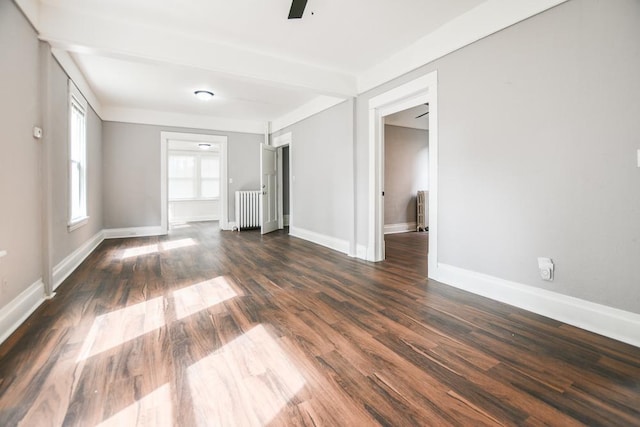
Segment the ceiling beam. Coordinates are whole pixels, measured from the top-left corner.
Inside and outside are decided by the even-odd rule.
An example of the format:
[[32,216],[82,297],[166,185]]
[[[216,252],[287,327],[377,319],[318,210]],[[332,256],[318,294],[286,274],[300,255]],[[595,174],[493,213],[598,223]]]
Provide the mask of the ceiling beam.
[[49,42],[53,47],[70,51],[164,63],[207,70],[234,77],[255,80],[277,87],[300,89],[323,95],[343,97],[355,96],[357,89],[355,76],[332,70],[269,55],[260,52],[171,31],[160,27],[138,25],[41,3],[38,13],[38,29],[40,39]]

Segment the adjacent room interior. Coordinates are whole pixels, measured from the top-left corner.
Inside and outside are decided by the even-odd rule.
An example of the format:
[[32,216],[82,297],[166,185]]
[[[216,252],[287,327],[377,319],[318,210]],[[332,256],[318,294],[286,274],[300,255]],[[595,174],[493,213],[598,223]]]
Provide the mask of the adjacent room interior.
[[0,0],[0,112],[5,130],[0,145],[0,425],[640,425],[640,141],[640,2],[633,0],[503,0],[423,1],[401,6],[393,2],[290,0],[235,2],[195,1]]

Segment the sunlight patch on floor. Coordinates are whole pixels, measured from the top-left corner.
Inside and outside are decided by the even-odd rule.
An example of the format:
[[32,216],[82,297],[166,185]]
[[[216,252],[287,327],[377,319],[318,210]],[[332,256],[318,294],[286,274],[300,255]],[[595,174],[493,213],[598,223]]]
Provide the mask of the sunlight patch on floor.
[[169,427],[173,425],[173,412],[170,385],[166,383],[141,399],[128,406],[111,417],[96,426],[98,427],[144,426],[155,427]]
[[175,240],[129,248],[122,251],[120,258],[123,259],[156,253],[160,252],[162,250],[171,250],[186,247],[193,246],[198,243],[192,238],[184,238],[186,239]]
[[237,296],[237,294],[233,289],[225,277],[219,276],[220,277],[205,281],[174,291],[173,294],[177,319],[182,319],[195,313],[201,311]]
[[236,425],[259,426],[267,425],[305,385],[305,380],[297,370],[285,353],[262,325],[258,325],[213,353],[188,368],[188,378],[196,421],[199,426],[218,425]]
[[190,238],[184,238],[184,239],[168,241],[161,243],[161,246],[162,250],[171,250],[179,248],[187,247],[196,245],[196,241],[194,239]]
[[120,258],[123,259],[156,253],[159,251],[159,244],[151,244],[149,245],[141,246],[130,248],[125,249],[122,253]]
[[164,306],[164,298],[162,296],[96,317],[92,326],[84,342],[77,361],[82,361],[92,356],[116,347],[165,325]]

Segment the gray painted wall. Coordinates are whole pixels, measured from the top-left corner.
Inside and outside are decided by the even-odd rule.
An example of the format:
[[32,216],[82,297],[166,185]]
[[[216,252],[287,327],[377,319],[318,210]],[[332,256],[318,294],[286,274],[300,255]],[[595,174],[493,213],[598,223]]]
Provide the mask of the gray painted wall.
[[291,205],[294,227],[299,228],[342,240],[352,241],[353,231],[353,100],[349,100],[273,134],[277,136],[288,132],[292,132],[292,145],[290,149],[290,155],[292,159],[292,201]]
[[0,232],[0,250],[8,250],[8,256],[0,259],[0,286],[6,279],[6,286],[0,287],[0,309],[41,277],[42,249],[41,200],[40,143],[32,137],[32,127],[40,123],[41,115],[39,100],[39,44],[36,33],[14,4],[9,1],[0,1],[0,56],[2,63],[0,67],[0,115],[2,119],[2,136],[0,140]]
[[389,125],[385,125],[384,148],[385,152],[384,175],[385,180],[384,191],[384,214],[385,224],[416,223],[417,215],[416,199],[418,190],[428,190],[428,131],[424,130]]
[[[636,150],[640,148],[640,1],[632,0],[602,1],[596,0],[572,0],[473,44],[357,98],[357,242],[367,244],[368,133],[367,104],[373,96],[433,70],[438,70],[439,132],[439,262],[546,289],[640,314],[640,170],[636,165]],[[554,283],[539,280],[536,261],[537,256],[551,256],[557,265]]]
[[238,190],[258,190],[260,181],[259,148],[264,139],[263,135],[169,127],[111,122],[103,122],[103,186],[104,228],[111,228],[153,226],[160,225],[161,218],[160,203],[160,135],[162,131],[223,135],[228,137],[228,177],[234,181],[228,185],[229,197],[229,220],[233,222],[235,214],[234,192]]
[[51,169],[53,178],[51,187],[53,192],[53,264],[57,264],[79,247],[103,229],[102,210],[102,122],[93,110],[89,106],[87,115],[87,209],[89,220],[87,224],[70,232],[67,227],[69,212],[69,190],[68,157],[69,153],[68,116],[68,77],[64,71],[57,62],[52,60],[50,70],[51,93],[50,110],[52,116],[51,143],[53,144]]

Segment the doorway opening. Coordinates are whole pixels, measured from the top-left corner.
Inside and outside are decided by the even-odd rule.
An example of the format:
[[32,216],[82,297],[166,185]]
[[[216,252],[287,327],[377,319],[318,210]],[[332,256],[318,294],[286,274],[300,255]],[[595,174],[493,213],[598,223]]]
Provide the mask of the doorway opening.
[[281,204],[281,211],[282,215],[280,217],[279,229],[284,229],[288,230],[290,222],[290,150],[289,145],[278,147],[278,159],[281,173],[279,175],[279,184],[278,188],[282,190],[278,193],[282,196],[282,201],[278,203]]
[[161,132],[161,227],[164,235],[168,233],[170,224],[184,224],[194,221],[219,221],[220,230],[228,230],[227,140],[227,136],[166,132]]
[[293,224],[293,216],[292,165],[292,134],[289,132],[273,138],[272,142],[272,146],[276,147],[277,151],[278,173],[277,186],[278,228],[287,232]]
[[385,190],[384,177],[384,118],[398,112],[423,105],[428,103],[429,139],[429,167],[428,218],[429,224],[428,255],[424,254],[428,261],[428,276],[432,275],[437,267],[437,199],[438,189],[437,180],[438,176],[437,169],[438,138],[437,127],[437,72],[435,71],[426,75],[390,90],[372,98],[369,102],[369,180],[370,184],[369,201],[369,225],[367,253],[367,259],[371,261],[381,261],[385,259],[384,227],[384,195]]
[[383,147],[384,205],[383,214],[385,259],[405,266],[427,274],[428,230],[429,146],[429,104],[422,104],[384,117]]

